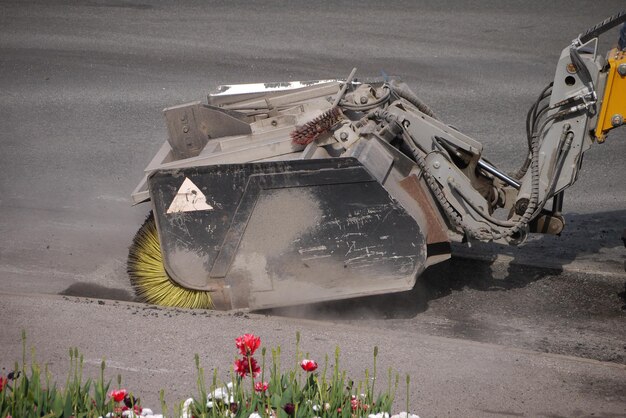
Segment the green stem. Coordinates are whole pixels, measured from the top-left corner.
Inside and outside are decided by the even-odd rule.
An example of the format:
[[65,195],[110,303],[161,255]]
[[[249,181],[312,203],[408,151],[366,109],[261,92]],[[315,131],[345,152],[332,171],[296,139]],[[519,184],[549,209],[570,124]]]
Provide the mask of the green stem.
[[[26,332],[23,328],[21,335],[22,333],[22,372],[25,376],[26,368]],[[15,369],[18,370],[20,369]]]
[[374,351],[373,373],[372,383],[369,402],[372,404],[375,394],[375,386],[377,375],[377,364],[378,346],[374,346]]
[[264,377],[265,375],[265,371],[266,353],[266,349],[264,346],[262,349],[262,358],[261,377],[261,381],[263,382],[265,381]]
[[246,356],[248,360],[248,366],[251,379],[251,389],[252,389],[251,393],[251,397],[254,398],[255,394],[255,385],[254,376],[252,368],[252,359],[251,355],[247,352]]
[[406,396],[406,406],[407,418],[409,414],[409,404],[410,386],[410,377],[407,373],[406,378],[407,393]]

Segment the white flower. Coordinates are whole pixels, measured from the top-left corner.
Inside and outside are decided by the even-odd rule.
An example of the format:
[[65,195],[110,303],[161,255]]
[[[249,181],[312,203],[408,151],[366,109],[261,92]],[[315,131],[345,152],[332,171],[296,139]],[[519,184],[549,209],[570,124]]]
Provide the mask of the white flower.
[[250,414],[248,418],[262,418],[258,413],[254,412]]
[[417,415],[413,414],[408,414],[408,413],[403,411],[398,414],[392,415],[391,418],[421,418]]
[[229,400],[229,403],[233,403],[234,399],[232,395],[233,383],[231,382],[224,387],[219,388],[215,389],[212,393],[208,394],[207,399],[213,399],[218,401],[222,400],[223,401]]
[[[143,408],[141,414],[139,415],[130,410],[124,411],[122,413],[122,417],[129,418],[137,418],[141,417],[148,418],[164,418],[162,414],[158,414],[154,415],[152,410],[148,408]],[[112,418],[117,415],[113,413],[107,413],[105,417],[108,418]],[[190,417],[190,415],[187,416]],[[103,417],[98,417],[101,418]]]
[[212,393],[208,394],[208,399],[222,400],[228,397],[229,392],[227,388],[216,388]]
[[193,398],[188,398],[184,403],[182,409],[182,413],[181,418],[192,418],[192,414],[191,413],[190,408],[193,402]]
[[389,414],[386,412],[379,412],[381,413],[373,414],[368,415],[368,418],[389,418]]
[[[313,404],[313,401],[309,399],[305,401],[307,405],[312,405],[312,410],[316,412],[320,410],[320,406],[316,404]],[[315,418],[314,416],[313,418]]]

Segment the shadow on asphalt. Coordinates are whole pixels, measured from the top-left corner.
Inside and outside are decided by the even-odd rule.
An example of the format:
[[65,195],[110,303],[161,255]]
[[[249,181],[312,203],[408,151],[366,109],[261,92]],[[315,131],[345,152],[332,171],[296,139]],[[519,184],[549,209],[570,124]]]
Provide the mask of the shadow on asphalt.
[[[345,300],[257,311],[263,314],[314,319],[344,320],[365,319],[405,319],[412,318],[427,310],[430,302],[466,288],[481,291],[504,291],[520,288],[549,276],[557,276],[563,272],[563,267],[581,256],[588,256],[599,253],[603,249],[611,249],[624,246],[620,238],[626,225],[626,210],[589,214],[566,214],[566,228],[561,237],[535,235],[535,241],[522,248],[491,244],[481,244],[474,250],[462,252],[464,256],[453,256],[450,260],[430,267],[418,279],[414,288],[409,291],[391,294],[363,297]],[[534,257],[547,257],[550,266],[532,267]],[[509,264],[495,263],[498,254],[505,254],[513,258]],[[620,297],[624,300],[626,309],[626,290]],[[623,264],[623,257],[619,260],[608,261]],[[466,257],[474,255],[481,259]]]
[[[621,237],[626,226],[626,210],[618,210],[592,213],[564,213],[566,227],[560,236],[531,234],[528,244],[520,247],[489,243],[476,243],[471,250],[464,247],[460,248],[460,254],[472,256],[483,254],[497,254],[504,255],[514,258],[514,263],[536,265],[547,264],[546,267],[560,268],[576,260],[581,261],[591,261],[613,266],[617,270],[623,270],[625,253]],[[544,264],[535,264],[539,260]]]
[[97,284],[85,282],[76,282],[63,291],[59,293],[59,295],[106,299],[124,301],[134,301],[134,296],[125,290],[105,287]]
[[455,257],[447,261],[428,268],[420,277],[412,290],[398,293],[363,297],[346,300],[318,303],[309,305],[269,309],[256,312],[263,314],[313,319],[401,319],[412,318],[428,309],[429,302],[448,295],[452,292],[467,288],[484,291],[504,291],[525,286],[549,275],[558,275],[562,271],[557,269],[536,268],[519,265],[510,265],[505,273],[493,269],[493,261],[486,261]]

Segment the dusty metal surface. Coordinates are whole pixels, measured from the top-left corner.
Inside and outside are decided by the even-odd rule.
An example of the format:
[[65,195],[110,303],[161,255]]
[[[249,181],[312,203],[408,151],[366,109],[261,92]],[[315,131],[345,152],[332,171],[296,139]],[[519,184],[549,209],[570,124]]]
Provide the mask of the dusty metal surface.
[[[225,289],[230,295],[232,308],[278,306],[405,290],[410,289],[425,266],[426,256],[425,238],[418,223],[384,190],[355,159],[327,159],[216,166],[157,172],[149,180],[166,269],[173,279],[188,287],[207,291]],[[205,196],[205,206],[198,211],[194,205],[187,211],[167,211],[181,196],[180,189],[190,182],[198,187],[195,196]]]
[[448,229],[443,220],[439,212],[435,210],[433,200],[428,198],[416,175],[410,175],[400,182],[400,186],[406,190],[417,202],[417,206],[423,211],[427,232],[427,244],[431,244],[448,243],[450,240],[448,236]]
[[251,126],[245,122],[245,115],[220,110],[196,101],[190,104],[180,105],[164,109],[163,113],[166,120],[168,131],[168,141],[178,159],[196,157],[203,150],[210,139],[230,135],[245,135],[251,133]]

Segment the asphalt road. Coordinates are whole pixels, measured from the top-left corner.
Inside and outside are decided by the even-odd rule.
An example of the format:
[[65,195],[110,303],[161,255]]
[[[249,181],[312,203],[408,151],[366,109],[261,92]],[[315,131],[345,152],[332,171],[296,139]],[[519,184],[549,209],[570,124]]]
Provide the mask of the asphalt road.
[[[262,3],[150,2],[96,1],[83,3],[0,1],[0,165],[4,171],[0,183],[0,270],[4,289],[58,293],[78,283],[107,287],[116,292],[130,292],[124,273],[127,246],[149,210],[145,204],[131,209],[128,196],[142,177],[142,171],[167,135],[160,111],[167,106],[205,98],[205,94],[219,84],[276,80],[316,79],[347,75],[354,65],[362,75],[398,74],[446,120],[483,143],[488,158],[506,170],[517,168],[525,152],[524,115],[542,87],[550,81],[560,52],[575,35],[623,7],[622,2],[509,2],[505,8],[497,2],[450,2],[394,3],[384,7],[378,2],[341,3]],[[571,226],[560,239],[542,237],[531,247],[565,265],[584,257],[597,261],[594,269],[613,266],[611,272],[620,271],[623,257],[619,236],[626,225],[625,134],[624,130],[615,132],[604,145],[594,147],[585,156],[585,164],[578,183],[566,195],[565,209]],[[538,257],[524,253],[510,255],[523,263]],[[615,43],[616,32],[605,36],[603,47]],[[482,254],[509,253],[512,249],[500,247]]]
[[[379,75],[381,71],[402,77],[443,119],[484,144],[485,156],[505,170],[515,170],[524,157],[524,115],[538,93],[552,78],[558,55],[574,36],[624,7],[623,1],[510,1],[504,6],[498,1],[350,2],[158,2],[127,2],[115,0],[82,2],[38,1],[0,1],[0,241],[0,290],[6,294],[65,294],[124,300],[133,299],[125,272],[127,248],[148,211],[146,204],[131,208],[129,197],[145,167],[165,138],[165,126],[160,112],[164,107],[200,99],[219,84],[345,77],[355,65],[361,76]],[[365,299],[342,305],[332,304],[271,313],[314,318],[330,314],[356,326],[370,326],[379,333],[411,330],[412,335],[431,334],[624,364],[624,302],[624,248],[619,238],[626,223],[626,129],[614,131],[607,142],[588,151],[578,183],[566,193],[565,209],[568,226],[562,237],[535,237],[522,250],[483,244],[470,249],[455,247],[456,260],[430,272],[414,291],[377,300]],[[24,321],[10,314],[9,296],[0,298],[6,330],[19,328]],[[603,39],[601,50],[616,43],[615,29]],[[483,259],[481,263],[467,262],[460,256]],[[50,304],[51,314],[65,306]],[[579,335],[584,348],[577,350]]]

